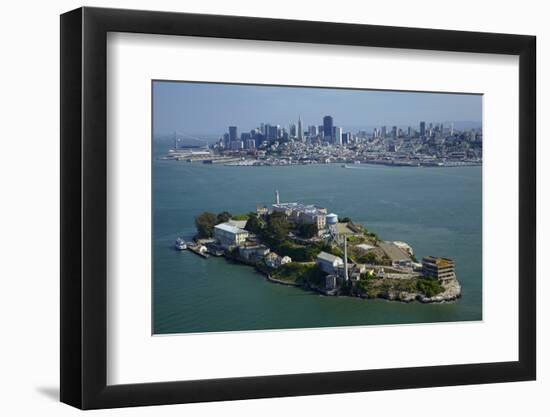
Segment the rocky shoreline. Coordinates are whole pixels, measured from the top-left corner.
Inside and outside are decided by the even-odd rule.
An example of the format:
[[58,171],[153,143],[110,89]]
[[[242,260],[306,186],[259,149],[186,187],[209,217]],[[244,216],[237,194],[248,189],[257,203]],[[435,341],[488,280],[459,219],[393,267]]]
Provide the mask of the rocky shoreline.
[[441,284],[444,288],[443,292],[432,297],[428,297],[423,294],[415,292],[405,292],[389,291],[382,296],[376,298],[382,298],[391,301],[399,301],[407,303],[417,301],[423,303],[441,303],[454,301],[461,297],[461,286],[458,280],[456,278]]
[[360,298],[367,299],[383,299],[389,301],[394,301],[406,303],[417,302],[426,304],[433,303],[443,303],[455,301],[461,297],[461,286],[457,278],[448,281],[442,284],[444,291],[434,296],[430,297],[418,292],[392,291],[392,290],[374,297],[369,297],[368,294],[341,294],[334,292],[330,293],[323,289],[310,285],[298,284],[281,280],[274,278],[267,272],[257,267],[255,269],[260,273],[264,275],[269,282],[282,285],[295,287],[316,292],[326,296],[339,296]]

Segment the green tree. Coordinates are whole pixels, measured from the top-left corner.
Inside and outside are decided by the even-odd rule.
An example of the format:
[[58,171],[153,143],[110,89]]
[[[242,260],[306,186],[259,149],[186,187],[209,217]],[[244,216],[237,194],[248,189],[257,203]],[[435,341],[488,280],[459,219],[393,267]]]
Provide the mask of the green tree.
[[313,223],[309,224],[301,224],[298,229],[299,234],[304,238],[311,238],[317,235],[318,233],[318,229],[317,224]]
[[217,223],[217,217],[214,213],[208,212],[204,212],[195,218],[195,223],[199,237],[204,238],[208,238],[213,236],[214,227]]
[[223,211],[217,215],[217,223],[224,223],[230,220],[232,217],[231,213],[227,212],[228,211]]
[[426,278],[417,280],[417,287],[418,291],[424,294],[428,297],[432,297],[444,291],[444,289],[438,280],[429,278]]
[[280,242],[286,239],[288,235],[290,229],[290,225],[288,221],[287,217],[284,213],[278,212],[274,212],[269,215],[267,223],[267,230],[266,228],[267,235],[270,239],[276,242]]
[[246,224],[245,229],[253,233],[260,234],[262,231],[263,226],[263,222],[259,219],[256,213],[251,212],[248,216],[248,220]]

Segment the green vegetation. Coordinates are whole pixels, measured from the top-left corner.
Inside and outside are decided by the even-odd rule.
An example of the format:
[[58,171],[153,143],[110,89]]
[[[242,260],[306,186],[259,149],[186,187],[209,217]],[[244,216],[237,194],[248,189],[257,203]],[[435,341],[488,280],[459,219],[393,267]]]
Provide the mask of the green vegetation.
[[298,233],[301,237],[306,238],[311,238],[317,235],[318,233],[318,229],[317,224],[313,223],[311,224],[301,224],[298,228]]
[[290,262],[277,269],[273,274],[273,278],[286,282],[301,285],[308,283],[309,284],[318,286],[323,284],[325,274],[316,264],[306,263]]
[[373,298],[386,297],[390,292],[399,293],[403,292],[408,293],[419,293],[428,297],[432,297],[444,291],[444,289],[441,285],[438,280],[422,278],[398,279],[383,279],[376,277],[370,277],[365,274],[361,276],[358,286],[362,292],[366,293],[369,298]]
[[274,212],[268,215],[266,228],[263,231],[262,237],[270,243],[282,242],[288,238],[288,234],[290,230],[290,224],[285,214],[280,212]]
[[[250,213],[248,214],[233,215],[231,218],[233,220],[240,221],[249,220],[250,218]],[[255,213],[251,213],[255,216],[256,216]]]
[[195,218],[195,223],[197,230],[199,238],[209,238],[213,236],[214,227],[217,223],[217,216],[213,213],[208,212],[204,212]]
[[[232,219],[235,220],[248,220],[251,214],[247,214],[234,216],[230,213],[226,211],[223,211],[216,215],[216,214],[209,212],[204,212],[195,218],[195,223],[197,230],[199,238],[209,238],[213,236],[214,228],[215,225],[226,222]],[[251,213],[256,217],[255,213]]]
[[230,220],[232,217],[231,213],[227,212],[228,211],[223,211],[217,215],[217,223],[224,223]]
[[348,236],[347,239],[348,242],[353,245],[364,243],[366,239],[364,237],[360,236]]
[[265,226],[265,222],[256,215],[257,214],[252,212],[248,214],[248,220],[245,229],[251,232],[256,234],[260,234]]
[[274,248],[279,255],[284,256],[289,256],[293,261],[302,262],[307,262],[314,261],[316,257],[321,250],[318,245],[308,245],[306,246],[297,244],[288,240],[282,242],[274,245]]
[[418,291],[422,293],[428,297],[432,297],[444,291],[444,289],[440,283],[437,279],[426,278],[422,278],[417,280],[417,287]]
[[372,252],[368,252],[366,253],[361,255],[357,257],[357,262],[362,263],[370,264],[374,264],[375,263],[377,258],[375,254]]

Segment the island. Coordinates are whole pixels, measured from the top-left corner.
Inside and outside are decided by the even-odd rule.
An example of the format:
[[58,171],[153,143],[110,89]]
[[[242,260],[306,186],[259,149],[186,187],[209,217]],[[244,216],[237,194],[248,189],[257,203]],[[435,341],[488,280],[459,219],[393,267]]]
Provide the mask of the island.
[[412,247],[405,242],[381,240],[377,234],[347,217],[339,218],[336,213],[328,213],[327,208],[296,202],[280,202],[279,191],[275,192],[275,201],[270,208],[259,204],[255,211],[242,215],[233,215],[226,211],[217,214],[205,212],[195,218],[197,233],[192,242],[184,242],[180,237],[176,242],[177,250],[189,250],[202,257],[223,256],[229,261],[249,265],[255,268],[273,283],[295,286],[329,296],[346,296],[373,299],[379,298],[393,301],[431,303],[450,302],[461,297],[461,286],[456,276],[454,260],[446,257],[426,256],[419,262],[416,258]]

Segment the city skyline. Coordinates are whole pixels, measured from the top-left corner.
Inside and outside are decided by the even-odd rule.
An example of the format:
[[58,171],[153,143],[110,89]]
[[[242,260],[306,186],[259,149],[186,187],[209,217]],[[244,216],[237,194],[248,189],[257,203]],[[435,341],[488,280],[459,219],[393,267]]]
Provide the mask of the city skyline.
[[334,119],[334,125],[347,129],[383,126],[411,126],[418,129],[420,121],[439,123],[458,122],[481,123],[482,107],[482,96],[477,94],[434,93],[372,90],[359,90],[324,88],[202,83],[155,81],[153,89],[153,135],[164,135],[176,132],[191,134],[218,135],[227,131],[228,126],[238,126],[240,132],[258,127],[261,122],[286,127],[300,119],[304,127],[322,124],[324,116],[331,115]]

